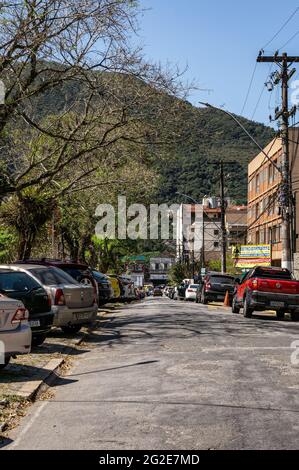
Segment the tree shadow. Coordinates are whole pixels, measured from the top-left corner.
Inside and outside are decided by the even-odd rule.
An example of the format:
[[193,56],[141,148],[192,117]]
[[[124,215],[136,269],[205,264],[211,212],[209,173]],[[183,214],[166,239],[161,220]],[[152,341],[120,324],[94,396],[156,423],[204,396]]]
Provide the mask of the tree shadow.
[[[44,381],[48,378],[53,371],[44,367],[37,366],[24,364],[16,364],[12,363],[7,366],[0,374],[0,384],[27,383],[31,381]],[[16,395],[18,392],[20,388],[16,387]],[[75,380],[69,380],[70,382]]]

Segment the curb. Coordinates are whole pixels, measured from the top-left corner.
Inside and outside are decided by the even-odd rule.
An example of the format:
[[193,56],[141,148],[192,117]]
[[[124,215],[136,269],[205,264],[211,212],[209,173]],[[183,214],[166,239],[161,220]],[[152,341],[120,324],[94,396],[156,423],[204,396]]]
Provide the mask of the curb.
[[[59,376],[60,370],[66,361],[66,357],[58,359],[52,359],[44,366],[45,372],[43,378],[36,380],[32,380],[23,385],[16,395],[21,398],[19,399],[24,399],[33,402],[52,385]],[[66,346],[66,347],[63,353],[68,356],[74,346],[79,346],[91,333],[92,335],[93,328],[87,330],[72,346]],[[8,422],[0,422],[0,433],[5,432],[9,425]],[[106,319],[101,326],[105,328],[107,324],[109,324],[114,317],[111,319]],[[107,311],[103,311],[100,313],[104,316],[112,312]],[[1,433],[0,436],[1,439]]]
[[[65,363],[66,358],[60,358],[58,359],[52,359],[44,366],[45,372],[43,377],[37,380],[33,380],[26,383],[21,387],[20,391],[18,391],[17,396],[20,396],[22,398],[33,401],[51,385],[59,374],[60,367]],[[73,347],[80,345],[89,333],[85,333],[82,337],[78,339],[73,346],[67,346],[63,352],[67,356],[68,356]]]

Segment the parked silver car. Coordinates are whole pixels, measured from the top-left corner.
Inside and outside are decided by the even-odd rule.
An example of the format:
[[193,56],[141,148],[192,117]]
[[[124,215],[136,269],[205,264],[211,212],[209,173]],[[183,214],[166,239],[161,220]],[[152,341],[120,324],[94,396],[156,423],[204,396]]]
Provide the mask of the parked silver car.
[[92,323],[96,316],[98,310],[95,288],[91,285],[85,285],[78,282],[69,275],[60,269],[52,266],[37,265],[29,264],[11,265],[11,269],[15,269],[24,271],[36,280],[48,293],[51,299],[52,309],[54,316],[53,325],[61,328],[66,333],[75,333],[79,331],[83,325]]
[[22,302],[14,299],[9,298],[3,295],[0,295],[0,369],[4,368],[8,363],[11,357],[18,355],[30,353],[31,348],[32,332],[28,320],[29,313],[25,308]]

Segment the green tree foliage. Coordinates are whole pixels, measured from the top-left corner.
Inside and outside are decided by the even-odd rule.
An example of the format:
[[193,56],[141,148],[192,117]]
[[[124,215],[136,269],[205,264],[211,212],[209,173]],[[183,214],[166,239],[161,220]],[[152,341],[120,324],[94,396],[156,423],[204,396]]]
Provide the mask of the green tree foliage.
[[2,227],[0,230],[0,262],[3,263],[8,263],[13,261],[16,255],[17,237],[12,231]]

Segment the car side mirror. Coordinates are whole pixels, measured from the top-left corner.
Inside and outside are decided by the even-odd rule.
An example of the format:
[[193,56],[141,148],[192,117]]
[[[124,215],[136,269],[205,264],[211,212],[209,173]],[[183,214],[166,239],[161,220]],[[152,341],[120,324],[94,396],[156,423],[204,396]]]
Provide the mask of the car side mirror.
[[240,278],[236,278],[235,281],[237,284],[241,284],[241,279]]

